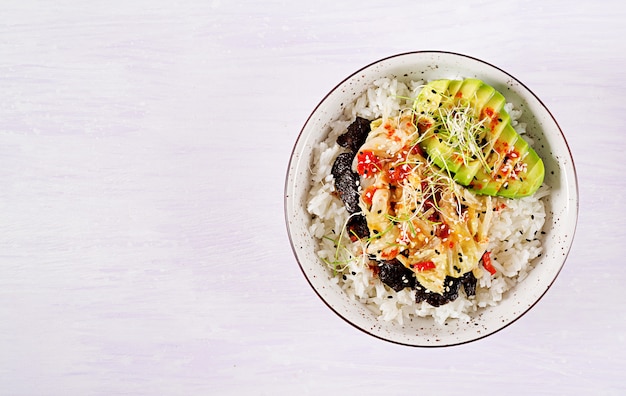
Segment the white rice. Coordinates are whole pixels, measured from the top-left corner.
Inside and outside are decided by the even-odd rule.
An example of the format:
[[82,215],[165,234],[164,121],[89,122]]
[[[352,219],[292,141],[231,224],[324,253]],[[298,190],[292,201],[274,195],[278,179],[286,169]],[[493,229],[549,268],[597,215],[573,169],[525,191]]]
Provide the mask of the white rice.
[[[507,207],[497,212],[492,222],[487,250],[491,252],[492,265],[498,272],[493,276],[486,271],[478,280],[475,296],[467,297],[462,287],[456,300],[435,308],[426,302],[415,303],[415,291],[407,288],[397,292],[383,284],[372,272],[361,257],[359,245],[351,243],[348,238],[344,238],[342,243],[348,246],[349,251],[339,251],[342,256],[351,258],[342,272],[338,273],[332,278],[350,297],[363,303],[382,320],[393,321],[401,324],[415,316],[423,317],[432,316],[437,323],[443,324],[446,320],[455,318],[469,320],[468,314],[485,307],[497,304],[511,287],[524,279],[532,268],[532,262],[543,253],[539,238],[545,219],[545,209],[541,198],[548,194],[549,189],[544,185],[533,196],[520,199],[500,199]],[[383,78],[377,81],[364,93],[344,109],[343,116],[332,124],[327,139],[315,148],[310,190],[307,208],[312,217],[310,231],[319,241],[319,258],[332,261],[338,253],[334,241],[338,238],[348,218],[348,213],[335,191],[331,167],[338,154],[345,150],[336,143],[337,137],[345,132],[348,125],[358,116],[372,120],[379,117],[396,115],[400,110],[411,106],[412,100],[398,98],[415,98],[425,81],[412,81],[404,83],[394,79]],[[511,117],[512,125],[518,133],[524,134],[526,125],[518,121],[522,112],[507,102],[505,108]],[[532,145],[532,140],[525,135],[525,139]]]

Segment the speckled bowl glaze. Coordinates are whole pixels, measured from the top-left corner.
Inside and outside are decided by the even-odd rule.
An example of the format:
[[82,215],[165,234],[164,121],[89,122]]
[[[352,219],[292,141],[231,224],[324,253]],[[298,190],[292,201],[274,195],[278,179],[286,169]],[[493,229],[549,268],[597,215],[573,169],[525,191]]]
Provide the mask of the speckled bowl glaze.
[[[558,124],[541,100],[516,78],[495,66],[470,56],[440,51],[421,51],[400,54],[382,59],[359,70],[341,82],[325,96],[307,120],[295,144],[288,167],[285,189],[285,212],[287,228],[294,253],[303,273],[313,289],[326,305],[347,322],[372,336],[398,344],[426,347],[451,346],[477,340],[493,334],[511,324],[532,308],[548,290],[558,275],[570,250],[576,228],[578,212],[578,194],[577,179],[573,160],[565,138]],[[362,304],[352,300],[331,280],[332,274],[316,255],[317,241],[307,232],[311,219],[306,210],[313,147],[326,138],[331,121],[340,117],[343,104],[353,101],[375,80],[382,77],[405,79],[467,78],[472,77],[481,79],[503,93],[509,102],[524,111],[520,121],[527,123],[527,134],[535,140],[534,147],[545,163],[546,170],[545,181],[551,188],[551,195],[545,198],[547,215],[543,238],[544,254],[534,263],[535,267],[525,280],[506,293],[499,305],[480,310],[472,315],[471,322],[450,319],[445,326],[438,325],[431,318],[419,318],[402,325],[380,321]]]

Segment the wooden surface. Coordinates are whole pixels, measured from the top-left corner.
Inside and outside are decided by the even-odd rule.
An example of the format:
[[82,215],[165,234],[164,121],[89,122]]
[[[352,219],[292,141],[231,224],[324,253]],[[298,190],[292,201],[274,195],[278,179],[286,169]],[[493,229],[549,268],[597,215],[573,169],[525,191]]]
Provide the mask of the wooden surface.
[[[626,89],[626,13],[620,2],[468,1],[394,1],[385,6],[367,2],[126,1],[97,2],[6,0],[0,12],[0,350],[0,395],[144,394],[149,395],[278,395],[458,394],[466,390],[490,394],[624,394],[626,390],[626,326],[623,253],[626,186],[622,163],[626,142],[624,100]],[[283,190],[289,154],[309,113],[330,89],[360,67],[395,53],[427,49],[454,51],[481,58],[515,75],[543,100],[562,127],[576,162],[580,191],[580,211],[577,234],[569,258],[556,283],[532,311],[511,326],[486,339],[463,346],[440,349],[408,348],[377,340],[347,325],[318,299],[299,270],[288,241],[283,212]]]

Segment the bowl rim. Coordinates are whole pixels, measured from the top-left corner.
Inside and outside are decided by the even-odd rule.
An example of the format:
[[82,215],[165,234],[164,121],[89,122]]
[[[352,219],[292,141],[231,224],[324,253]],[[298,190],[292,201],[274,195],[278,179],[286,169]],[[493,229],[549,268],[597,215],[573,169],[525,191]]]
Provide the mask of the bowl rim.
[[[351,73],[336,84],[322,97],[307,117],[294,142],[289,158],[284,186],[284,198],[283,206],[286,228],[291,248],[299,267],[307,282],[318,297],[328,308],[349,325],[377,339],[399,345],[421,348],[440,348],[463,345],[475,342],[497,333],[507,328],[525,315],[546,295],[558,278],[568,258],[573,245],[578,224],[580,203],[578,177],[575,163],[570,146],[558,122],[548,107],[532,90],[521,81],[510,73],[499,67],[489,62],[473,56],[457,52],[442,50],[418,50],[402,52],[386,56],[377,60],[373,61]],[[311,280],[301,261],[297,250],[289,220],[289,209],[290,193],[289,188],[293,163],[298,145],[311,119],[326,100],[345,83],[363,71],[379,63],[406,56],[421,55],[442,55],[465,58],[494,69],[504,74],[528,92],[547,113],[558,130],[572,168],[572,179],[567,181],[572,182],[573,202],[571,234],[562,259],[552,278],[535,300],[519,314],[505,324],[483,334],[469,339],[451,343],[433,344],[417,344],[390,339],[362,327],[351,321],[328,302],[314,285]]]

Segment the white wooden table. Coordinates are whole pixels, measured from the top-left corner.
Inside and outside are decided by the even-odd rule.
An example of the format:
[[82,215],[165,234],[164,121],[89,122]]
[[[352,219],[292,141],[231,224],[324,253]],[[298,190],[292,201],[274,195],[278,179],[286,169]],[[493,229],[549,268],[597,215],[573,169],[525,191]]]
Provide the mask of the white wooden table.
[[[626,325],[624,260],[626,179],[624,175],[626,66],[625,12],[621,2],[470,1],[444,2],[396,1],[384,6],[359,1],[285,2],[118,0],[103,2],[6,0],[0,8],[0,349],[0,395],[186,395],[457,394],[468,390],[490,394],[623,394],[626,390]],[[393,54],[424,49],[448,50],[475,56],[507,70],[531,88],[552,111],[566,135],[575,160],[580,185],[580,216],[574,245],[558,280],[533,310],[516,323],[491,337],[468,345],[439,349],[408,348],[377,340],[344,323],[318,299],[305,280],[289,247],[283,212],[283,185],[291,148],[310,111],[334,85],[363,65]]]

